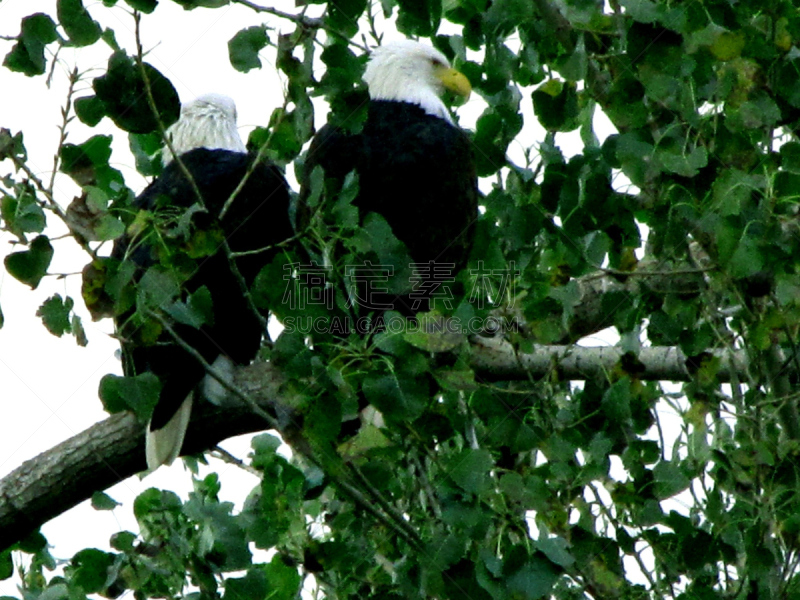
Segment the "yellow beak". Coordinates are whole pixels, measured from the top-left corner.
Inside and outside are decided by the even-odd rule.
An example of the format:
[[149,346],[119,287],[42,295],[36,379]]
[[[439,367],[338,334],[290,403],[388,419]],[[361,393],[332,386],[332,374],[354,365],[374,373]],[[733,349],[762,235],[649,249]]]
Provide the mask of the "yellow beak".
[[465,98],[469,98],[472,89],[469,81],[465,75],[453,68],[441,67],[436,73],[437,78],[441,80],[445,88]]

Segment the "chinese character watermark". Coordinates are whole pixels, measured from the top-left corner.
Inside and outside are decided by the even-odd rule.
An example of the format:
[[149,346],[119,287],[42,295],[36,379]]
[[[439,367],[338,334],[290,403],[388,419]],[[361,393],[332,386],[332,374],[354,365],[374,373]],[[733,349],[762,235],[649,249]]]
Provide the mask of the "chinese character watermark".
[[486,301],[490,302],[492,307],[499,307],[505,299],[511,304],[514,297],[514,289],[516,278],[520,275],[520,271],[515,268],[515,262],[511,261],[508,268],[485,270],[483,261],[478,261],[478,269],[470,269],[470,275],[475,278],[469,297],[469,302],[476,304],[478,308],[483,308]]

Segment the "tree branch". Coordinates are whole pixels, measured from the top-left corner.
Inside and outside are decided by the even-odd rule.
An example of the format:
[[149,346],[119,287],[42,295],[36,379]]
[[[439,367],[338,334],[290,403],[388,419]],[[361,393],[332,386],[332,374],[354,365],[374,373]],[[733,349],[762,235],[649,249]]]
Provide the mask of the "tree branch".
[[[472,346],[471,365],[477,376],[485,380],[525,380],[545,377],[554,370],[558,371],[561,379],[584,380],[606,375],[619,364],[625,353],[620,347],[538,346],[530,353],[515,353],[513,345],[499,338],[486,338],[476,337]],[[644,347],[635,358],[638,362],[636,375],[640,380],[688,382],[692,379],[691,366],[686,356],[676,347]],[[729,382],[733,374],[744,374],[747,368],[747,360],[743,351],[713,350],[707,353],[720,362],[717,377],[720,382]]]
[[[699,294],[703,290],[705,273],[710,269],[690,268],[680,265],[670,268],[643,261],[637,270],[628,273],[596,271],[574,280],[577,290],[577,295],[571,307],[565,307],[569,312],[566,326],[556,343],[565,344],[572,343],[614,325],[615,314],[607,309],[605,299],[616,296],[622,293],[632,296],[640,296],[645,293],[661,296],[676,295],[689,296]],[[497,317],[511,320],[525,329],[524,319],[513,310],[498,309]],[[526,331],[526,337],[531,337]]]
[[[90,497],[94,491],[106,489],[112,485],[146,469],[144,446],[145,426],[130,413],[116,414],[26,462],[0,481],[0,548],[8,547],[35,531],[44,523]],[[265,422],[255,417],[249,407],[233,407],[221,408],[204,401],[196,406],[183,448],[185,455],[209,450],[225,439],[241,434],[265,429]],[[240,371],[236,379],[236,386],[251,391],[263,408],[273,413],[282,425],[292,420],[286,406],[278,407],[274,399],[280,398],[280,389],[286,380],[275,368],[263,363]]]
[[[146,469],[144,453],[144,425],[136,421],[131,413],[114,415],[23,464],[0,481],[0,549],[10,546],[36,530],[44,523],[86,499],[91,495]],[[560,346],[540,347],[530,354],[515,354],[511,345],[502,340],[479,338],[472,345],[471,362],[477,376],[485,380],[542,378],[557,368],[562,378],[575,380],[604,375],[619,362],[623,351],[613,347],[591,348]],[[268,424],[253,415],[251,408],[245,406],[222,408],[203,401],[195,408],[182,454],[193,454],[213,449],[220,441],[234,436],[266,429]],[[273,421],[290,439],[296,422],[291,400],[283,390],[286,379],[277,367],[269,363],[258,363],[238,369],[234,385],[273,417]],[[677,348],[642,348],[638,358],[645,371],[637,375],[646,380],[690,381],[685,358]],[[717,375],[721,381],[728,381],[733,372],[744,373],[747,367],[745,354],[716,351],[712,355],[720,359],[721,368]]]
[[348,44],[365,52],[370,53],[369,47],[359,44],[340,32],[326,24],[324,18],[316,18],[308,17],[303,14],[294,14],[281,11],[272,7],[259,5],[247,0],[232,0],[233,3],[239,4],[247,7],[255,12],[268,14],[293,22],[299,27],[313,30],[322,29],[328,33],[336,36],[343,40]]

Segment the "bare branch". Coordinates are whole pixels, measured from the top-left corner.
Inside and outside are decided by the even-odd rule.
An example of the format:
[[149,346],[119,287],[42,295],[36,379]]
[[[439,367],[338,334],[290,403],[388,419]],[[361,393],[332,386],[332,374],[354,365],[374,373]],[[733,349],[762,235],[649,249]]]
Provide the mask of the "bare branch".
[[335,29],[327,25],[324,19],[308,17],[303,14],[295,14],[289,13],[270,7],[256,4],[247,0],[232,0],[233,3],[239,4],[247,7],[256,12],[268,14],[290,21],[303,28],[310,29],[321,29],[340,38],[345,41],[350,45],[365,52],[371,52],[368,46],[357,43]]
[[[562,379],[581,380],[604,376],[618,365],[624,354],[623,350],[617,347],[537,346],[533,352],[523,354],[515,352],[511,344],[499,338],[482,338],[476,336],[471,347],[471,364],[477,375],[488,380],[526,380],[530,376],[534,378],[545,377],[556,369]],[[686,356],[676,347],[645,347],[635,356],[641,370],[635,374],[639,379],[653,381],[690,381],[692,377]],[[729,382],[734,372],[740,374],[745,373],[747,368],[746,356],[743,351],[711,350],[709,355],[719,360],[720,366],[717,376],[720,382]]]
[[48,187],[52,196],[55,179],[59,166],[60,160],[60,150],[63,147],[67,137],[67,127],[71,120],[70,114],[72,109],[72,101],[75,91],[75,85],[80,80],[77,67],[70,73],[69,82],[65,106],[62,109],[62,122],[59,128],[59,140],[57,150],[53,159],[53,167]]

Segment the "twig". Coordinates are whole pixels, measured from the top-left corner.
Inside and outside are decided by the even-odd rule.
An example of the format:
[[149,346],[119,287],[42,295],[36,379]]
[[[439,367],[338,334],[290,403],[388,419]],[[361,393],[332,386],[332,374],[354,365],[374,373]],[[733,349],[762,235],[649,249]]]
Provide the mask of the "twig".
[[47,76],[45,86],[50,89],[56,66],[58,63],[58,57],[63,46],[59,43],[58,47],[54,53],[52,53],[52,61],[50,70]]
[[97,259],[96,252],[89,245],[73,228],[70,224],[65,212],[56,202],[53,196],[52,191],[47,188],[42,181],[25,163],[21,161],[14,155],[8,156],[18,170],[22,170],[28,178],[45,197],[47,201],[45,206],[60,218],[67,227],[78,244],[91,256],[93,260]]
[[357,43],[335,29],[328,26],[322,18],[315,18],[284,12],[274,8],[256,4],[247,0],[232,0],[233,3],[240,4],[247,7],[256,12],[270,14],[292,22],[303,28],[312,29],[321,29],[338,37],[344,40],[350,45],[359,49],[365,52],[371,52],[368,46]]
[[284,120],[289,102],[288,96],[285,96],[280,116],[270,132],[265,142],[261,145],[255,158],[248,166],[247,170],[238,184],[224,204],[219,214],[218,218],[222,221],[236,198],[241,192],[258,165],[265,159],[268,147],[274,136],[277,128]]
[[258,254],[286,246],[290,245],[295,241],[300,238],[311,229],[311,225],[309,224],[296,234],[278,243],[267,246],[259,249],[253,250],[234,252],[230,253],[232,258],[236,258]]
[[221,447],[217,446],[211,451],[211,455],[226,463],[234,465],[260,478],[263,476],[263,473],[233,455]]
[[164,317],[154,311],[148,311],[149,315],[156,319],[179,346],[199,362],[203,367],[206,373],[210,374],[220,385],[247,405],[254,413],[262,418],[266,421],[270,428],[281,430],[280,425],[277,420],[266,412],[242,390],[227,380],[223,374],[204,359],[202,355],[182,338],[178,334]]
[[437,500],[429,479],[427,471],[425,470],[419,457],[416,448],[412,448],[412,450],[409,454],[409,457],[420,474],[418,479],[421,483],[426,496],[436,518],[441,518],[441,508]]
[[270,7],[258,5],[248,0],[233,0],[233,3],[240,4],[249,8],[257,12],[261,12],[273,15],[293,22],[303,27],[313,29],[326,28],[323,19],[308,17],[301,14],[300,15],[289,13]]
[[645,271],[634,270],[630,271],[620,270],[600,267],[596,267],[599,273],[585,277],[583,281],[591,281],[600,279],[606,276],[629,277],[661,277],[673,275],[688,275],[701,274],[718,270],[718,266],[703,268],[684,268],[671,270]]
[[[72,99],[75,89],[75,85],[79,78],[77,66],[70,75],[65,106],[62,109],[62,122],[59,128],[59,135],[58,150],[62,149],[67,137],[66,127],[71,121],[70,113],[72,108]],[[53,168],[48,187],[52,195],[56,174],[59,168],[60,156],[60,152],[56,151],[53,160]]]
[[[622,524],[612,513],[602,500],[596,487],[591,481],[586,485],[592,492],[595,498],[596,504],[601,512],[603,513],[610,524],[618,531],[624,528]],[[658,588],[657,582],[653,579],[652,575],[642,560],[639,552],[634,547],[633,555],[643,575],[648,580],[652,592],[656,592]]]
[[348,462],[348,467],[362,486],[368,491],[370,496],[376,501],[387,514],[407,532],[407,534],[417,542],[421,544],[418,534],[396,509],[383,496],[372,484],[355,464]]

